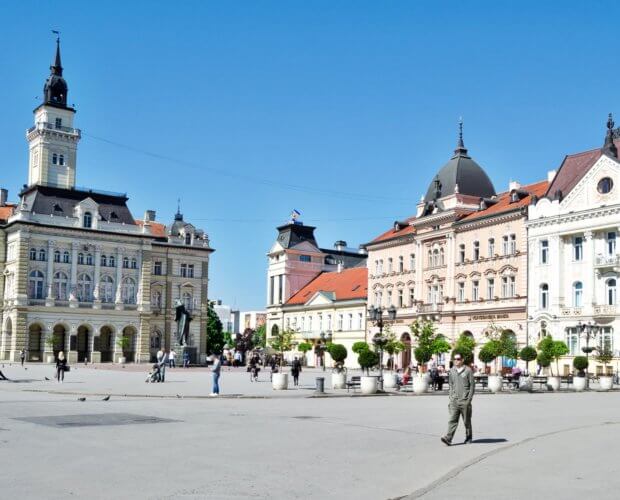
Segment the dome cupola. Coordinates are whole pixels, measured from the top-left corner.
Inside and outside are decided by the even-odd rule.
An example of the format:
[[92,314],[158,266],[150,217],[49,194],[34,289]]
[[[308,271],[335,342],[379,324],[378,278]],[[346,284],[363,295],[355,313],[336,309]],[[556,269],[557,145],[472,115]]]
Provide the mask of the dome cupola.
[[62,75],[63,69],[61,64],[60,47],[60,42],[58,37],[56,43],[56,52],[54,64],[50,68],[50,74],[45,83],[44,88],[44,104],[50,104],[54,106],[67,107],[67,99],[68,87],[66,82]]

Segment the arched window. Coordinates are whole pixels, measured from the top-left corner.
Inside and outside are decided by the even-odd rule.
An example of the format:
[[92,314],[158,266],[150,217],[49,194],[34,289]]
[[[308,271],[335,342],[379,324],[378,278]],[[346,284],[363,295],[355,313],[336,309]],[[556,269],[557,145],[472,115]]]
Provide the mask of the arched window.
[[105,255],[101,255],[100,264],[102,267],[106,267],[107,265],[107,256]]
[[43,293],[44,285],[44,274],[40,271],[32,271],[29,275],[29,287],[28,294],[30,298],[35,299],[43,299],[44,297]]
[[68,251],[64,251],[63,256],[63,263],[70,263],[70,255]]
[[191,293],[189,292],[184,292],[182,295],[182,300],[185,307],[190,312],[193,308],[193,298]]
[[92,254],[87,254],[86,259],[86,264],[89,265],[93,265],[93,258]]
[[129,259],[126,257],[124,257],[123,260],[122,267],[125,268],[129,268]]
[[539,301],[540,309],[548,309],[549,303],[549,288],[547,284],[541,284],[539,289],[540,291],[540,297]]
[[35,248],[31,248],[29,252],[29,259],[32,260],[36,260],[37,256],[37,252]]
[[136,258],[132,258],[131,263],[131,268],[133,269],[137,269],[137,262]]
[[54,251],[54,262],[59,263],[61,262],[61,254],[59,250],[55,250],[57,251]]
[[91,228],[92,226],[92,214],[89,212],[85,212],[84,216],[83,217],[83,227],[86,228]]
[[68,278],[66,274],[62,272],[56,272],[54,276],[53,283],[53,291],[54,297],[58,300],[67,300],[67,296]]
[[606,289],[607,305],[615,305],[617,302],[617,282],[615,278],[609,278],[606,283]]
[[80,265],[83,265],[84,263],[84,254],[80,253],[78,255],[78,262],[76,262]]
[[136,290],[135,281],[131,278],[125,278],[122,283],[121,294],[122,302],[126,304],[136,304]]
[[39,250],[38,259],[40,261],[46,261],[46,257],[47,257],[45,249],[41,249]]
[[92,279],[87,273],[83,273],[78,276],[77,291],[77,297],[78,301],[83,302],[92,302]]
[[438,266],[439,264],[439,251],[438,249],[434,249],[432,253],[432,257],[431,262],[432,260],[432,266]]
[[573,285],[573,306],[576,307],[582,307],[583,287],[583,286],[582,282],[575,282]]
[[105,275],[101,277],[100,286],[100,300],[105,303],[112,303],[114,300],[114,281],[112,277]]
[[109,267],[115,267],[115,257],[112,255],[111,254],[108,261]]

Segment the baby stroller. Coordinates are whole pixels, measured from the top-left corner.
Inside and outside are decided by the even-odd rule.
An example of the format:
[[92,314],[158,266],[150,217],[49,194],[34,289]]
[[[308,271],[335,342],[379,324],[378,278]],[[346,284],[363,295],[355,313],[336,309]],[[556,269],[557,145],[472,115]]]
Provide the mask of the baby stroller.
[[145,381],[147,383],[151,383],[160,382],[160,370],[159,366],[156,362],[152,367],[152,370],[149,372]]

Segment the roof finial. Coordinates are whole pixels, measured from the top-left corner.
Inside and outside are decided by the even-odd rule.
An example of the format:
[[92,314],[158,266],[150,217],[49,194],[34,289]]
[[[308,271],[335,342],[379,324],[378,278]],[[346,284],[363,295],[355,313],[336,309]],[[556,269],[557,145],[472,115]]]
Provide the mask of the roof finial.
[[60,31],[56,30],[51,30],[56,36],[56,51],[54,64],[49,68],[52,70],[52,74],[56,74],[57,75],[62,76],[62,69],[60,51]]
[[613,120],[612,113],[609,113],[607,123],[607,130],[604,145],[602,149],[604,153],[608,155],[613,157],[618,158],[618,151],[616,146],[614,142],[614,131],[613,129],[615,124]]
[[465,155],[467,154],[467,150],[464,145],[463,136],[463,119],[461,116],[458,123],[459,127],[459,132],[457,146],[455,150],[455,155]]
[[175,215],[174,219],[177,220],[183,220],[183,216],[180,211],[180,198],[178,198],[177,201],[177,212]]

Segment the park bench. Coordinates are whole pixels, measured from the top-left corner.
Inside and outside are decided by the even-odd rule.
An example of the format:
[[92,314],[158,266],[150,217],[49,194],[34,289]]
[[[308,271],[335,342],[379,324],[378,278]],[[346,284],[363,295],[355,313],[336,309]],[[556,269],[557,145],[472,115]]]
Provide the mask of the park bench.
[[347,392],[349,392],[349,389],[353,389],[355,393],[355,388],[360,388],[361,384],[361,377],[359,376],[352,376],[350,380],[346,382]]

